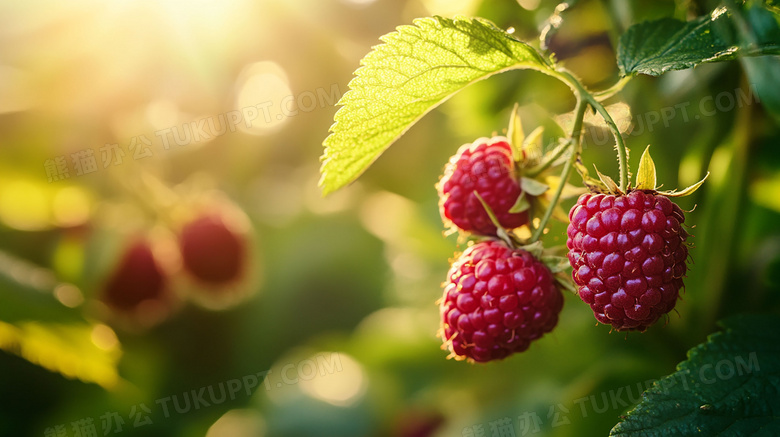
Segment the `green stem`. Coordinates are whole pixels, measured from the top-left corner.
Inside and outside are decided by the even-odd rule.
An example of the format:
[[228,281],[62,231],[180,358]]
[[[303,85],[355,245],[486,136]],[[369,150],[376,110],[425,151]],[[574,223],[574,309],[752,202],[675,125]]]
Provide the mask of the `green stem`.
[[558,202],[572,170],[574,162],[579,154],[580,141],[584,116],[588,103],[583,97],[582,89],[577,91],[577,103],[575,109],[575,115],[574,124],[569,138],[571,155],[566,162],[562,171],[560,181],[555,193],[538,226],[533,233],[529,243],[537,242],[542,234]]
[[[627,150],[623,140],[622,134],[611,116],[597,98],[592,94],[568,71],[564,69],[561,69],[552,75],[567,84],[577,95],[586,100],[604,120],[615,138],[618,155],[619,170],[620,176],[619,187],[621,191],[625,192],[628,182]],[[617,87],[623,79],[617,84],[604,92]]]
[[612,86],[606,89],[593,93],[593,97],[598,101],[601,102],[608,99],[613,96],[617,93],[621,91],[630,80],[634,77],[629,75],[624,77],[620,79]]
[[606,110],[603,105],[595,100],[592,96],[588,96],[589,103],[594,107],[596,111],[604,119],[616,140],[616,146],[618,153],[618,158],[620,178],[619,187],[622,192],[626,191],[628,181],[627,170],[627,149],[623,141],[622,135],[619,129],[609,113]]
[[548,168],[563,155],[565,151],[569,149],[570,143],[570,139],[558,146],[554,149],[545,157],[541,163],[525,171],[525,176],[532,178],[538,175]]

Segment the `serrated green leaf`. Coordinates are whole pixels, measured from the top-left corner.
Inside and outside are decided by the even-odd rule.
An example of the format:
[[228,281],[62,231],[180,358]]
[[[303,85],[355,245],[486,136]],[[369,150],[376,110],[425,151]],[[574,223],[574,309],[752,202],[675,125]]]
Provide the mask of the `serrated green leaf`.
[[526,193],[524,190],[518,197],[516,201],[513,206],[509,209],[508,213],[519,213],[525,211],[529,209],[531,205],[525,195]]
[[521,179],[521,186],[522,190],[532,196],[540,196],[546,192],[551,188],[547,185],[535,179],[523,177]]
[[742,43],[737,41],[733,14],[721,6],[708,15],[686,22],[668,18],[640,23],[630,27],[620,38],[618,46],[618,65],[622,75],[627,75],[640,73],[655,76],[660,75],[667,71],[691,68],[703,63],[729,60],[744,56],[756,56],[780,54],[780,28],[773,14],[764,8],[756,7],[748,10],[749,14],[744,14],[753,33],[754,41]]
[[780,316],[735,316],[720,323],[724,330],[710,336],[706,342],[690,350],[686,361],[679,364],[676,372],[654,383],[652,387],[642,395],[642,400],[610,433],[610,437],[701,436],[763,436],[780,435],[780,417],[777,410],[780,402]]
[[540,71],[551,71],[547,61],[531,46],[518,40],[486,20],[460,18],[450,19],[436,16],[414,20],[414,25],[399,27],[396,31],[380,38],[385,43],[375,47],[361,62],[362,67],[355,72],[356,77],[349,84],[350,89],[338,103],[341,107],[335,115],[331,133],[324,141],[325,150],[322,160],[320,185],[325,195],[351,183],[388,147],[426,113],[468,85],[497,73],[514,69],[534,69]]
[[519,105],[515,103],[510,117],[509,128],[508,126],[507,136],[513,151],[513,160],[517,162],[521,161],[523,156],[523,143],[525,138],[521,120],[518,113]]
[[641,190],[653,190],[657,187],[656,170],[655,165],[649,151],[650,146],[648,144],[640,159],[639,166],[636,177],[636,189]]

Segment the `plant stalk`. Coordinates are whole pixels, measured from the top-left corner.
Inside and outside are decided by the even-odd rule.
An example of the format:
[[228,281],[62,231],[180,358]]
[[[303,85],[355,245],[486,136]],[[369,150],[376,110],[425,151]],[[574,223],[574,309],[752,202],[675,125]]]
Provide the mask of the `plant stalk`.
[[577,94],[577,103],[575,109],[575,119],[569,139],[570,148],[570,155],[563,168],[559,184],[539,224],[532,235],[530,243],[538,241],[544,231],[545,227],[552,215],[554,209],[557,205],[563,190],[567,182],[574,164],[579,154],[580,141],[584,116],[588,103],[583,97],[582,92],[578,90]]
[[[579,99],[583,99],[594,108],[597,113],[602,117],[615,138],[618,155],[619,173],[620,174],[619,187],[621,191],[625,192],[628,182],[627,150],[623,140],[622,134],[611,116],[600,102],[600,99],[596,97],[587,90],[573,74],[564,69],[560,69],[552,73],[547,73],[562,81],[568,85]],[[606,96],[614,89],[616,92],[629,81],[625,78],[601,93]]]
[[525,176],[533,178],[541,173],[548,168],[563,155],[565,151],[569,149],[571,139],[566,142],[561,144],[550,152],[550,155],[545,158],[540,164],[529,169],[525,171]]
[[622,90],[625,86],[630,81],[633,76],[629,76],[621,77],[615,84],[608,88],[600,91],[595,92],[592,94],[595,99],[600,102],[608,99],[616,94]]

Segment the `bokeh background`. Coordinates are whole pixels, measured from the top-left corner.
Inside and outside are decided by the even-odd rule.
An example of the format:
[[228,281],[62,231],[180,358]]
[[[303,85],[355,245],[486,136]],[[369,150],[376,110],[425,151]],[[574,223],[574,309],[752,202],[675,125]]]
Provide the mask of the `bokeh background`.
[[[682,199],[696,245],[683,299],[668,319],[643,334],[610,333],[575,296],[568,294],[558,327],[522,354],[486,366],[446,360],[437,338],[439,289],[453,254],[465,246],[455,236],[443,237],[434,186],[447,159],[460,145],[505,129],[513,103],[518,102],[527,131],[544,124],[553,135],[555,118],[572,110],[574,101],[564,86],[535,72],[509,72],[470,87],[424,118],[354,184],[324,199],[317,188],[319,157],[338,101],[361,59],[383,34],[422,15],[481,15],[533,43],[556,4],[545,0],[354,0],[106,1],[82,0],[71,2],[2,2],[0,15],[0,435],[7,436],[429,436],[605,436],[649,381],[672,372],[687,351],[715,330],[718,318],[740,312],[775,311],[780,307],[780,130],[780,66],[776,57],[708,65],[658,78],[638,77],[608,103],[625,132],[634,169],[642,149],[650,143],[664,188],[687,187],[711,171],[709,181],[693,196]],[[615,38],[634,22],[667,16],[686,19],[711,9],[705,1],[582,1],[569,11],[549,47],[563,63],[596,90],[616,81]],[[220,216],[242,246],[240,276],[223,286],[203,285],[184,270],[177,237],[188,222],[202,215]],[[129,246],[140,239],[154,251],[160,298],[129,313],[107,305],[105,296]],[[595,122],[589,131],[584,159],[610,175],[618,171],[607,132]],[[547,245],[564,244],[565,225],[557,222],[544,240]],[[128,270],[123,278],[132,285],[149,272]],[[217,265],[225,253],[200,253]]]

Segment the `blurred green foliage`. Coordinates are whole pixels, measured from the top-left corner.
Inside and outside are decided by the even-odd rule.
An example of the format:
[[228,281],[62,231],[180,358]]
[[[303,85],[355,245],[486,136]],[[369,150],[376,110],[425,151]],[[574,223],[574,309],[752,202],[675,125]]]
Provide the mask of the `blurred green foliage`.
[[[91,418],[98,434],[117,430],[114,412],[124,421],[121,436],[411,436],[411,425],[440,424],[432,436],[497,435],[507,418],[515,434],[562,436],[605,436],[650,381],[671,373],[689,350],[716,329],[716,320],[734,314],[780,310],[780,109],[776,57],[707,65],[654,78],[638,76],[607,104],[624,103],[631,168],[636,168],[642,149],[650,143],[664,189],[689,186],[710,170],[711,178],[696,195],[679,200],[693,229],[692,267],[676,314],[643,334],[611,334],[575,296],[567,295],[559,326],[521,355],[484,366],[446,360],[437,337],[440,284],[459,245],[456,237],[443,238],[434,185],[447,159],[460,145],[504,129],[515,101],[528,131],[572,110],[574,101],[565,85],[535,72],[508,72],[467,88],[419,122],[356,183],[323,199],[317,188],[318,158],[335,110],[333,90],[342,95],[361,57],[385,34],[419,16],[464,14],[484,17],[534,43],[556,3],[534,1],[336,0],[104,3],[85,0],[72,4],[42,6],[8,2],[0,7],[0,335],[0,436],[72,435]],[[170,283],[181,300],[168,316],[148,327],[117,318],[99,302],[100,292],[130,235],[150,234],[165,253],[183,213],[216,192],[248,219],[253,281],[247,283],[243,300],[219,311],[191,296],[203,291],[177,272]],[[606,88],[617,80],[616,39],[631,23],[664,17],[688,19],[713,9],[706,1],[580,1],[562,15],[563,21],[549,48],[592,89]],[[252,129],[242,120],[223,135],[178,145],[170,128],[182,130],[201,119],[242,110],[246,101],[269,107],[270,121],[259,111]],[[583,160],[615,176],[615,152],[603,128],[594,125],[587,136]],[[98,170],[79,175],[71,155],[92,148]],[[51,183],[46,162],[64,156],[70,176]],[[52,337],[46,365],[21,351]],[[565,223],[553,223],[545,244],[564,244]],[[104,144],[118,144],[125,154],[121,165],[104,158]],[[151,156],[135,158],[143,134],[150,142]],[[63,370],[72,355],[80,356],[84,368]],[[95,378],[102,371],[116,371],[116,381]],[[209,407],[192,400],[204,387]],[[223,402],[211,402],[210,387],[218,400],[221,386],[227,395]],[[623,387],[621,403],[608,397]]]

